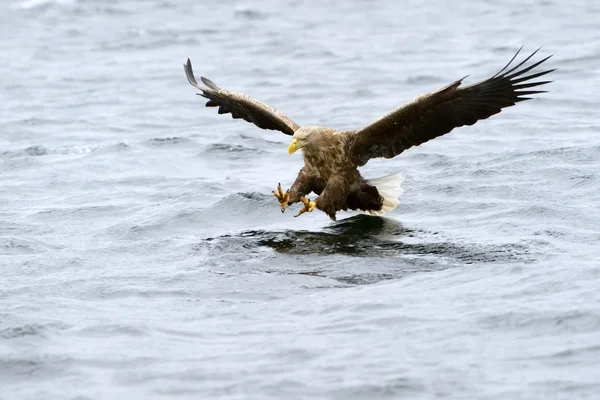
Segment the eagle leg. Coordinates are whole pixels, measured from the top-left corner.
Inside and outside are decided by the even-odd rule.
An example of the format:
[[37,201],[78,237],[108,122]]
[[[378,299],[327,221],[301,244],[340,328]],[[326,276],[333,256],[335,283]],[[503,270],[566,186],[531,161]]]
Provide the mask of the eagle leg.
[[290,192],[289,189],[284,193],[281,188],[281,184],[279,183],[277,188],[277,192],[273,191],[272,192],[273,194],[278,200],[280,202],[281,212],[284,213],[289,201],[290,196]]
[[311,201],[305,197],[301,197],[300,201],[304,204],[304,206],[295,217],[297,217],[306,212],[312,212],[316,206],[316,203],[313,201]]

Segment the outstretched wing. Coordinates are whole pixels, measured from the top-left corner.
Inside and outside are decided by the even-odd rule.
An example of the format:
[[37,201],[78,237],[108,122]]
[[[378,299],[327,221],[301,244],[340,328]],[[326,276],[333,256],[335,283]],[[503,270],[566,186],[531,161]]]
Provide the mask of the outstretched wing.
[[190,59],[188,58],[184,68],[189,83],[201,91],[198,95],[208,98],[207,107],[219,107],[218,112],[220,114],[230,113],[235,120],[241,118],[246,121],[250,122],[263,129],[278,130],[288,135],[293,135],[296,130],[299,129],[299,125],[281,113],[265,104],[247,95],[228,91],[220,88],[209,79],[201,77],[201,81],[207,86],[205,87],[200,86],[194,76]]
[[370,159],[379,157],[392,158],[413,146],[417,146],[430,140],[448,133],[455,128],[467,125],[472,125],[478,121],[500,113],[502,109],[531,98],[526,96],[546,92],[526,89],[552,82],[548,81],[529,82],[553,71],[555,69],[524,75],[551,57],[551,55],[527,67],[520,69],[539,49],[534,52],[513,68],[507,70],[521,50],[520,48],[507,65],[492,77],[469,86],[459,87],[463,78],[441,89],[419,97],[409,103],[394,110],[368,126],[357,131],[349,144],[350,155],[360,167]]

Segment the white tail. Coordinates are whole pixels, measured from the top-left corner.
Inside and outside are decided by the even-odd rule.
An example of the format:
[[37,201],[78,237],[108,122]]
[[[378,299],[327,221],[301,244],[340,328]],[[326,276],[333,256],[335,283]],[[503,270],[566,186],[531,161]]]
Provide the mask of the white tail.
[[401,202],[397,199],[404,191],[401,185],[405,178],[399,173],[395,173],[393,174],[369,180],[369,183],[375,186],[383,199],[382,209],[377,211],[373,210],[365,211],[371,215],[382,215],[396,208]]

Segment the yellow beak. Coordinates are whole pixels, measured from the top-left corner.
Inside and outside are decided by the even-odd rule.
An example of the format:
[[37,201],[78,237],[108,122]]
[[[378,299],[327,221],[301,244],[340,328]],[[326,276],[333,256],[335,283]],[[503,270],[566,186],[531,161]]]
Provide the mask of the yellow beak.
[[302,147],[302,145],[297,139],[293,139],[290,143],[288,147],[288,152],[290,155],[292,154],[300,148]]

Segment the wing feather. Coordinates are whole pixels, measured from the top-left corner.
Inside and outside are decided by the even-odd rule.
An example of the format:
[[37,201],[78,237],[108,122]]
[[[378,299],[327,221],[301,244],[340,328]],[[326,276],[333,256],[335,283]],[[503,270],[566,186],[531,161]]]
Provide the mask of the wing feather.
[[527,67],[519,69],[537,53],[539,48],[514,67],[509,68],[521,50],[520,49],[500,71],[490,78],[468,86],[459,87],[466,77],[458,80],[443,88],[416,98],[412,101],[390,112],[371,124],[357,131],[349,143],[350,155],[357,165],[361,166],[367,163],[369,159],[378,157],[391,158],[412,147],[448,133],[458,127],[475,124],[479,120],[486,119],[519,102],[532,98],[528,96],[546,92],[541,90],[523,90],[550,83],[551,81],[530,81],[554,71],[554,69],[524,75],[549,59],[549,56]]
[[184,65],[184,70],[189,83],[202,92],[197,94],[210,100],[206,104],[207,107],[218,107],[218,114],[231,114],[234,119],[241,119],[254,124],[260,128],[264,129],[280,131],[288,135],[292,135],[300,126],[283,114],[269,106],[247,95],[222,89],[209,79],[201,76],[201,80],[205,87],[199,85],[194,75],[190,58]]

